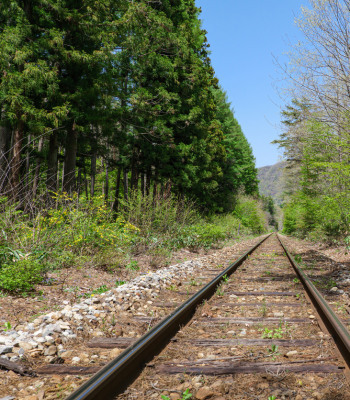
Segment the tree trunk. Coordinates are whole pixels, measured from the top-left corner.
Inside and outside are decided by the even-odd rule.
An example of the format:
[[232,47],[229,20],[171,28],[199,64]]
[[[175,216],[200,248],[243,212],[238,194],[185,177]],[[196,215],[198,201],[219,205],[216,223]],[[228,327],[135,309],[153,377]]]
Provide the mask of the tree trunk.
[[75,127],[75,123],[73,123],[72,127],[68,130],[67,135],[66,141],[65,156],[64,165],[63,188],[64,191],[70,194],[76,190],[76,178],[75,180],[76,162],[77,149],[78,133]]
[[153,188],[153,202],[155,203],[157,199],[158,195],[157,188],[158,181],[157,183],[158,176],[157,169],[155,172]]
[[26,190],[29,190],[30,180],[29,173],[30,165],[30,161],[31,143],[31,134],[28,134],[27,141],[26,157],[25,174],[25,186]]
[[119,201],[120,183],[121,179],[121,174],[122,168],[120,165],[118,168],[116,185],[115,192],[115,196],[112,208],[115,213],[119,212],[118,211]]
[[91,149],[92,147],[91,164],[91,184],[90,191],[91,199],[94,195],[95,188],[96,168],[97,157],[96,144],[96,140],[94,137],[92,140]]
[[20,180],[21,158],[22,146],[24,125],[19,116],[18,117],[18,124],[14,132],[13,139],[13,154],[11,162],[11,187],[12,197],[15,201],[19,201],[20,189]]
[[166,184],[165,191],[165,195],[166,197],[164,198],[169,198],[171,195],[172,181],[169,179]]
[[39,181],[39,176],[41,164],[41,160],[40,153],[42,152],[43,144],[43,137],[40,137],[38,145],[38,151],[39,155],[36,159],[36,165],[34,178],[33,187],[33,198],[35,198],[36,197],[37,189]]
[[77,189],[78,199],[79,199],[81,191],[81,167],[78,168],[77,184]]
[[151,170],[149,169],[146,174],[145,178],[146,180],[145,184],[146,196],[149,196],[150,192],[151,178]]
[[106,204],[108,204],[109,196],[109,171],[108,169],[109,165],[108,161],[106,161],[105,168],[105,200]]
[[0,125],[0,193],[4,193],[8,182],[10,169],[9,162],[10,145],[11,139],[11,131],[8,127]]
[[124,193],[124,199],[127,203],[128,201],[128,170],[125,168],[124,167],[123,173],[123,177]]
[[145,195],[145,174],[143,173],[140,174],[141,184],[141,194],[143,198]]
[[87,179],[85,165],[84,168],[84,184],[85,188],[86,200],[89,200],[88,187],[88,181]]
[[60,180],[60,174],[61,170],[60,165],[60,161],[58,158],[57,165],[57,179],[56,186],[58,191],[60,187],[61,178]]
[[59,186],[58,156],[58,143],[57,136],[55,133],[51,133],[49,140],[49,144],[47,160],[47,171],[46,186],[48,192],[56,192]]

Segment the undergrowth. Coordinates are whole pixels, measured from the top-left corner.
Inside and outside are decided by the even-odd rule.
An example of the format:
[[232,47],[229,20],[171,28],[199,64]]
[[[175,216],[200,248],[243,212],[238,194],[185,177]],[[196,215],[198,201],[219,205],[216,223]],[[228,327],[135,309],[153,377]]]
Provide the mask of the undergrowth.
[[88,263],[96,267],[103,267],[110,271],[122,268],[137,271],[139,266],[132,256],[143,254],[151,256],[151,266],[158,267],[166,265],[173,251],[183,248],[187,248],[193,251],[221,246],[226,240],[237,238],[239,234],[261,233],[265,222],[258,203],[249,198],[245,197],[239,200],[237,212],[231,214],[206,217],[201,216],[193,203],[171,197],[155,201],[152,196],[142,197],[138,195],[132,196],[127,204],[123,204],[117,216],[112,213],[102,197],[94,197],[91,201],[64,193],[54,195],[54,207],[45,209],[33,216],[27,215],[13,205],[8,205],[5,198],[0,200],[1,213],[0,220],[0,290],[10,292],[27,292],[34,289],[35,285],[45,280],[47,273],[58,269],[77,266],[81,267]]

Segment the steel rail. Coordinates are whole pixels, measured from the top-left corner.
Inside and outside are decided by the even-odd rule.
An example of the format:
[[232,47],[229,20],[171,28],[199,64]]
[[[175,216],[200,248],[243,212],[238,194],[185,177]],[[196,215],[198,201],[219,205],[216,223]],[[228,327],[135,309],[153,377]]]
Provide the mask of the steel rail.
[[291,264],[299,278],[303,286],[325,326],[333,338],[338,349],[345,363],[348,373],[350,368],[350,333],[339,319],[326,301],[313,284],[307,275],[298,267],[296,262],[287,249],[280,236],[276,234]]
[[137,377],[148,361],[161,352],[178,330],[190,320],[196,309],[204,300],[208,300],[215,292],[217,287],[222,281],[224,276],[228,276],[235,272],[237,269],[271,234],[267,235],[237,260],[231,264],[204,287],[153,328],[117,357],[105,366],[81,386],[77,390],[67,397],[67,400],[105,400],[112,399],[117,395],[123,392]]

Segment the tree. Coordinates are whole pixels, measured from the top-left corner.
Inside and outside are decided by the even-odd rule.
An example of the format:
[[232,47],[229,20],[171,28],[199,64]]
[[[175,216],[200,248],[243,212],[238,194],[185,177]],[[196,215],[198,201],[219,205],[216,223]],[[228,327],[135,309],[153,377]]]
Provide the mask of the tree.
[[226,157],[223,166],[223,178],[221,182],[221,193],[225,193],[223,197],[225,204],[223,209],[230,209],[233,205],[233,198],[241,189],[245,194],[254,195],[258,195],[258,189],[257,170],[255,166],[255,160],[250,146],[238,122],[235,117],[230,103],[228,102],[227,95],[221,88],[213,89],[216,103],[216,117],[220,124],[223,134],[224,139],[223,143],[225,148]]

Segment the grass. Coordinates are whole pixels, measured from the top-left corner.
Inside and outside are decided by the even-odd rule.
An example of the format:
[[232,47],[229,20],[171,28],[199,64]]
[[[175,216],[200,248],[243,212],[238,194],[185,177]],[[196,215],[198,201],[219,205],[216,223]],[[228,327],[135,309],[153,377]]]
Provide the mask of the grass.
[[331,278],[325,277],[319,277],[321,278],[313,279],[312,281],[317,289],[326,290],[330,290],[331,288],[336,286],[336,282]]
[[264,299],[262,303],[262,305],[259,311],[262,317],[266,317],[267,313],[267,311],[266,300]]
[[221,284],[217,289],[216,292],[217,296],[221,297],[224,296],[224,290]]

